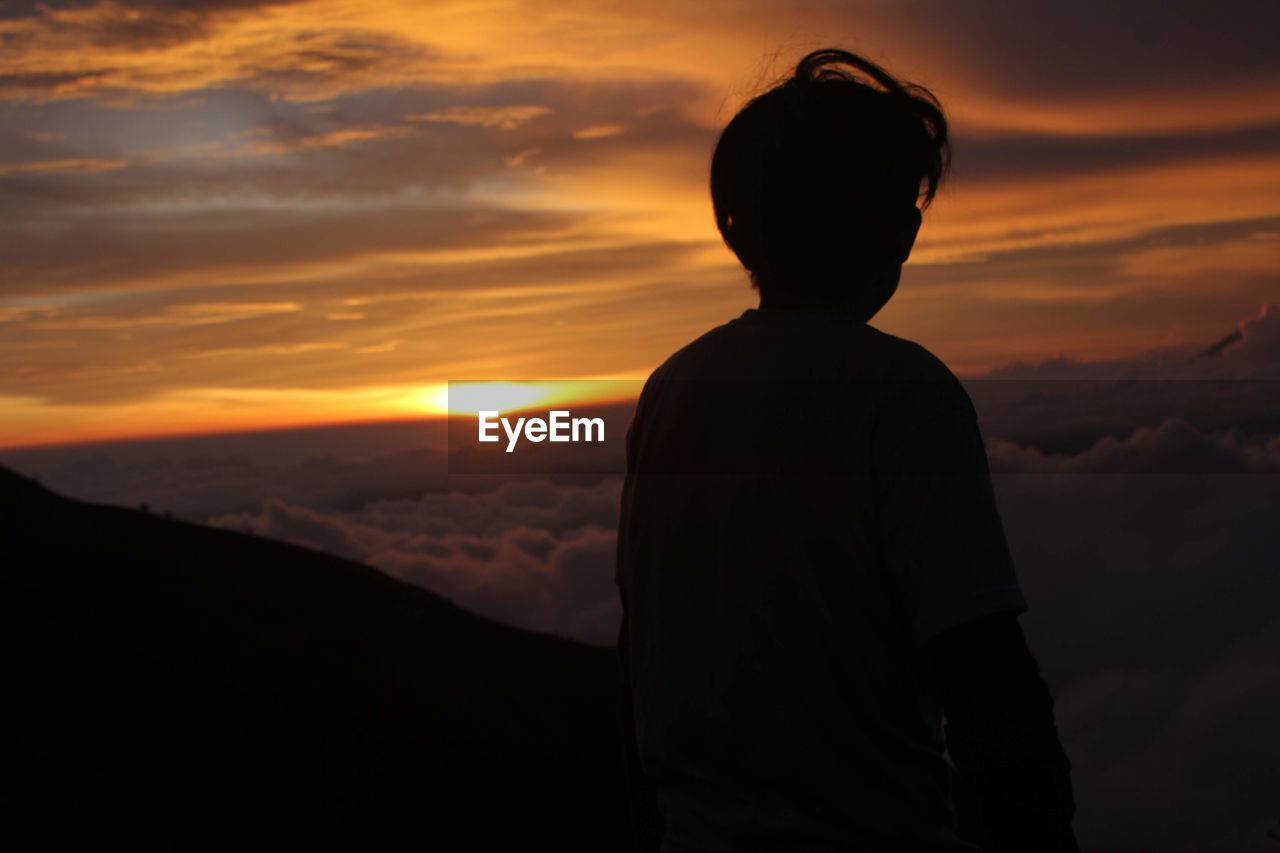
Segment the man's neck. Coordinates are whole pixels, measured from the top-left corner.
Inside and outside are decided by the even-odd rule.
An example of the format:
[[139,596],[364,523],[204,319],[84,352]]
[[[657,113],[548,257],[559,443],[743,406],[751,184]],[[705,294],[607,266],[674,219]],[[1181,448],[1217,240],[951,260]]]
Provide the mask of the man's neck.
[[787,312],[814,312],[839,314],[863,322],[869,319],[864,311],[859,311],[857,306],[833,300],[797,299],[778,294],[767,296],[762,292],[758,310],[768,313]]

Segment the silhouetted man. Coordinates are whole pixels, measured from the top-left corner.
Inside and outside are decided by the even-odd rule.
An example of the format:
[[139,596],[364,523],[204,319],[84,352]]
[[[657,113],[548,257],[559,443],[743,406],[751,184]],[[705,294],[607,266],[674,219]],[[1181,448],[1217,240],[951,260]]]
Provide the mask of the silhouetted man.
[[996,510],[984,447],[968,395],[949,370],[922,347],[867,325],[892,294],[948,161],[945,117],[933,96],[847,51],[825,50],[805,56],[789,79],[749,103],[725,128],[712,158],[711,189],[717,225],[760,293],[760,306],[707,333],[669,358],[648,380],[630,430],[616,573],[625,613],[619,641],[631,780],[643,849],[675,853],[690,851],[973,851],[957,831],[947,754],[982,806],[977,834],[986,850],[1074,851],[1069,763],[1058,742],[1050,697],[1016,619],[1025,606]]

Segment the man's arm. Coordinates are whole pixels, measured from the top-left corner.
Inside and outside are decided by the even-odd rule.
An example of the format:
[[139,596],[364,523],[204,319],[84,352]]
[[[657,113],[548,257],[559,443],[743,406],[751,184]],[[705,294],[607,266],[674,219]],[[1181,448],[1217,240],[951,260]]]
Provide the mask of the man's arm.
[[973,786],[981,802],[982,817],[995,853],[1073,853],[1079,849],[1070,825],[1075,811],[1070,775],[1070,763],[1061,746],[1054,721],[1052,699],[1014,613],[1001,613],[974,620],[937,634],[922,648],[923,660],[939,689],[947,721],[946,734],[948,749],[959,773]]
[[640,759],[635,727],[630,676],[628,631],[626,618],[624,613],[619,633],[618,646],[619,668],[619,715],[624,754],[625,770],[629,792],[632,816],[640,853],[659,853],[664,832],[664,827],[658,811],[654,787],[644,772]]
[[631,507],[634,484],[632,473],[635,469],[635,459],[640,415],[644,400],[643,392],[625,438],[627,476],[624,480],[620,504],[620,512],[614,582],[617,587],[622,611],[617,646],[619,675],[618,686],[618,718],[624,758],[624,768],[638,853],[658,853],[665,830],[657,805],[655,789],[645,773],[640,759],[635,722],[630,657],[629,615],[622,571],[630,531]]

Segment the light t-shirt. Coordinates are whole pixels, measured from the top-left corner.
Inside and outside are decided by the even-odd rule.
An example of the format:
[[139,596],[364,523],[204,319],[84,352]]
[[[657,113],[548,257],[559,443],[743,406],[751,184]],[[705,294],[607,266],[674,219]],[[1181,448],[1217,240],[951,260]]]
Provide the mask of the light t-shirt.
[[951,372],[923,348],[831,311],[753,309],[682,348],[654,372],[642,393],[629,436],[616,577],[626,612],[637,741],[643,766],[656,787],[671,850],[745,850],[764,842],[785,850],[969,850],[954,835],[939,702],[922,674],[917,651],[940,631],[987,614],[1025,610],[992,493],[985,451],[969,396]]

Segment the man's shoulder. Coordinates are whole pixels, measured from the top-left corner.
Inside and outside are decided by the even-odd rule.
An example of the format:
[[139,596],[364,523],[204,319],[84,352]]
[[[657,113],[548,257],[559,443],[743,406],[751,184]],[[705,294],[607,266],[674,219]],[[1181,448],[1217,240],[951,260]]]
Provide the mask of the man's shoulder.
[[648,381],[655,384],[664,380],[676,378],[681,372],[684,365],[697,359],[699,355],[716,348],[730,329],[736,322],[736,318],[711,328],[673,352],[651,373]]
[[[784,354],[774,350],[771,354],[775,359],[770,375],[793,373],[798,376],[823,376],[826,381],[880,384],[889,393],[922,393],[970,406],[968,396],[961,382],[942,360],[920,343],[879,330],[868,324],[844,325],[827,322],[799,328],[794,324],[785,330],[786,337],[769,342],[798,350]],[[764,339],[751,339],[753,311],[711,328],[670,354],[649,376],[646,388],[671,380],[715,377],[702,374],[717,372],[710,364],[731,368],[740,379],[742,365],[726,357],[743,355],[744,348],[762,344]],[[820,360],[823,369],[813,372],[801,369],[805,360]]]
[[868,326],[870,345],[883,355],[886,375],[895,378],[947,381],[958,381],[950,369],[942,360],[924,346],[914,341]]
[[659,387],[679,377],[688,377],[689,371],[685,369],[685,363],[689,360],[695,358],[697,353],[713,346],[712,342],[733,322],[730,321],[708,330],[670,354],[660,365],[651,372],[641,388],[631,426],[630,432],[634,433],[646,413],[655,405],[654,398],[660,395]]
[[962,382],[941,359],[921,344],[911,340],[873,329],[878,343],[886,355],[884,378],[887,396],[900,400],[910,401],[912,407],[937,413],[957,410],[967,416],[974,416],[974,411],[970,397]]

